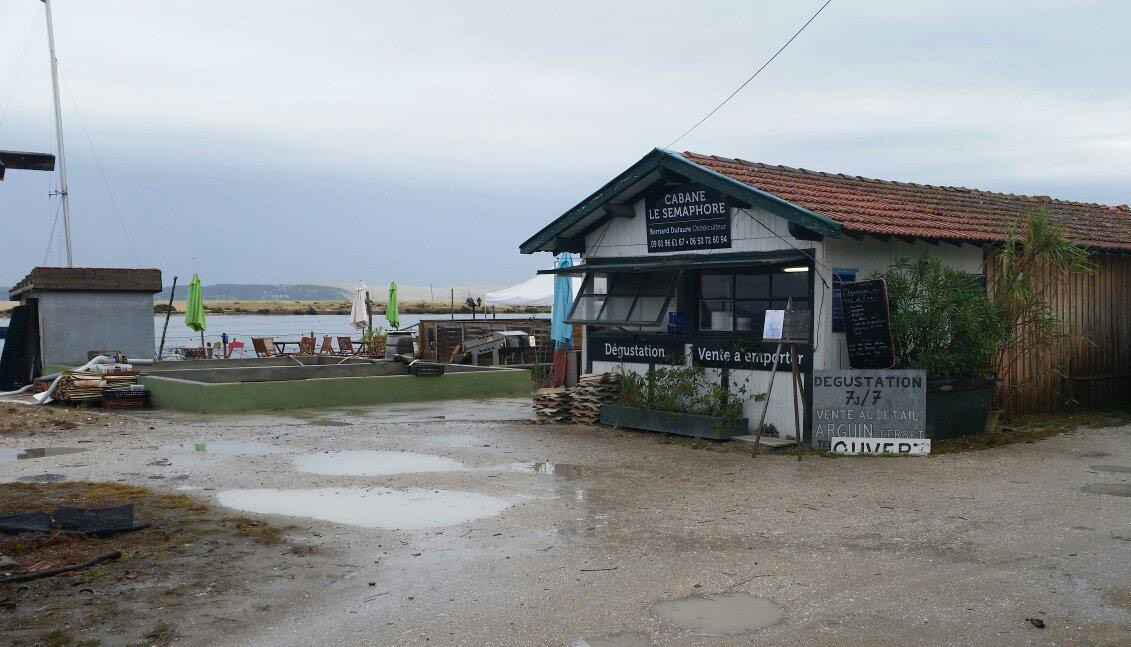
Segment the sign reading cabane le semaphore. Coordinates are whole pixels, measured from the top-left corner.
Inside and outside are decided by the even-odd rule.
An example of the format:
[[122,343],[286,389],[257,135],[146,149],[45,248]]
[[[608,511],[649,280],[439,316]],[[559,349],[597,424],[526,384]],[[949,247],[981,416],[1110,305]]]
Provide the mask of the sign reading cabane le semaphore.
[[648,252],[681,251],[731,248],[730,212],[723,193],[695,184],[682,184],[661,189],[646,197],[646,220]]

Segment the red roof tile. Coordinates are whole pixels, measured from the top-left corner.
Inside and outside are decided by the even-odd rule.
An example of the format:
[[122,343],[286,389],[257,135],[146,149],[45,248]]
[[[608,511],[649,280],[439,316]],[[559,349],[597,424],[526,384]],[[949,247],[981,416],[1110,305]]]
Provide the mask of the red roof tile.
[[1003,242],[1013,226],[1038,207],[1047,210],[1071,238],[1084,245],[1099,249],[1131,250],[1131,210],[1126,205],[1114,206],[1057,200],[1044,196],[1023,196],[956,187],[937,186],[881,180],[758,163],[735,159],[684,152],[685,159],[837,221],[849,232],[922,238],[986,242]]

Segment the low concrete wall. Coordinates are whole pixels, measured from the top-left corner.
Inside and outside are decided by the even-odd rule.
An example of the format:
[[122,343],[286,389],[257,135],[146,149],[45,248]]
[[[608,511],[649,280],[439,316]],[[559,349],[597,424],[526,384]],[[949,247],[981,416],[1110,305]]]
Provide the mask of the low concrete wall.
[[437,377],[419,377],[408,375],[361,377],[332,377],[281,381],[210,383],[167,377],[156,374],[142,375],[138,380],[151,391],[151,402],[155,407],[207,413],[224,413],[257,410],[396,403],[448,399],[518,396],[529,396],[531,392],[531,376],[528,370],[499,368],[473,371],[453,371]]
[[169,369],[147,373],[154,376],[208,383],[234,383],[297,380],[320,378],[347,377],[369,377],[406,375],[406,370],[404,364],[393,362],[384,362],[376,364],[302,365],[252,366],[218,368],[214,367],[181,369],[177,370]]

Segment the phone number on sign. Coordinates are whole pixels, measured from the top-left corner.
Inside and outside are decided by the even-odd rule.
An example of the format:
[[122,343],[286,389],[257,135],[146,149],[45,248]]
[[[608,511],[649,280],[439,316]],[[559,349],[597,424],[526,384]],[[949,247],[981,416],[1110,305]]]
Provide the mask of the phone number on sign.
[[729,237],[725,236],[704,236],[700,237],[685,237],[650,241],[650,248],[676,247],[696,245],[724,244],[729,242]]

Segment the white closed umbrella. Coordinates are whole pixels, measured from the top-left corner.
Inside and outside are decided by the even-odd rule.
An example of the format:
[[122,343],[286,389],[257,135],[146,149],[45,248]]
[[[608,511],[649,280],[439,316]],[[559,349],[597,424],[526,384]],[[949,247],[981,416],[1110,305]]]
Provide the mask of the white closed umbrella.
[[350,318],[351,325],[357,329],[363,331],[367,330],[369,325],[369,320],[366,305],[366,287],[364,283],[359,281],[356,287],[351,309]]

